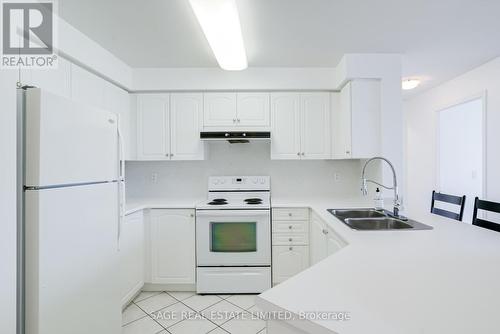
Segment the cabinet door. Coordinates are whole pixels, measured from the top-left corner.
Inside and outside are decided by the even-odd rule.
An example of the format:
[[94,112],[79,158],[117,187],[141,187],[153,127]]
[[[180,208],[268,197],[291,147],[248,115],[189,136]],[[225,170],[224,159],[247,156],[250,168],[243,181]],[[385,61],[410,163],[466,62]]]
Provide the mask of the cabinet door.
[[143,210],[126,216],[121,227],[120,246],[120,276],[121,288],[122,306],[129,302],[134,295],[142,288],[144,281],[144,260],[145,256],[144,252],[145,246],[143,216]]
[[236,126],[237,118],[237,108],[236,93],[204,93],[204,127],[219,127]]
[[330,106],[329,102],[330,98],[328,93],[303,93],[301,96],[301,159],[327,159],[331,158],[331,151],[330,146],[331,142],[330,119]]
[[270,106],[269,93],[255,93],[237,93],[237,125],[244,127],[257,127],[268,128],[270,125],[270,112],[269,114]]
[[203,95],[200,93],[178,93],[170,95],[171,135],[171,158],[174,160],[203,160],[204,156],[204,144],[200,139],[200,135],[203,100]]
[[169,103],[169,96],[164,94],[146,94],[138,96],[137,101],[138,106],[137,111],[137,155],[139,160],[162,160],[169,159],[170,149],[170,136]]
[[150,223],[151,253],[152,283],[167,284],[195,284],[195,225],[194,210],[180,209],[181,210],[165,209],[152,209]]
[[326,231],[326,241],[327,255],[330,255],[336,252],[345,246],[345,245],[341,240],[331,228],[327,228]]
[[349,83],[340,91],[339,103],[338,108],[333,109],[333,113],[334,121],[333,119],[334,131],[334,144],[333,155],[335,159],[347,159],[351,157],[351,91],[351,83]]
[[300,159],[300,94],[296,93],[273,93],[271,96],[271,125],[272,129],[271,142],[271,159]]
[[364,159],[380,155],[381,141],[380,94],[380,82],[377,80],[355,80],[350,83],[351,95],[351,158]]
[[317,216],[314,213],[311,217],[310,228],[310,253],[311,265],[313,265],[325,258],[327,255],[327,249],[325,229],[326,227],[324,222]]
[[308,246],[273,246],[273,283],[280,283],[302,271],[308,267],[309,261]]

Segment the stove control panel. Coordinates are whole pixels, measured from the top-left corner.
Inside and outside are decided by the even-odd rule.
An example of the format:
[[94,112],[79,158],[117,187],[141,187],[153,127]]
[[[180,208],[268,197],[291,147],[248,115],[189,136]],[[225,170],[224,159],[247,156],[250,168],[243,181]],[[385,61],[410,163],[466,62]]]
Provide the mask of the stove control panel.
[[270,190],[270,176],[214,176],[209,178],[208,191],[221,190],[264,190],[262,191]]

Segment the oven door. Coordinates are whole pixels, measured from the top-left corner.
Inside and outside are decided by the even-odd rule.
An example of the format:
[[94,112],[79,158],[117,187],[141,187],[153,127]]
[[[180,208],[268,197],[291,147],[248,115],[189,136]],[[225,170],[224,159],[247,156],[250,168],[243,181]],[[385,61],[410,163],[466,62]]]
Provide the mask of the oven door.
[[270,214],[270,210],[198,210],[196,214],[196,230],[197,262],[197,266],[267,266],[271,265],[271,237]]

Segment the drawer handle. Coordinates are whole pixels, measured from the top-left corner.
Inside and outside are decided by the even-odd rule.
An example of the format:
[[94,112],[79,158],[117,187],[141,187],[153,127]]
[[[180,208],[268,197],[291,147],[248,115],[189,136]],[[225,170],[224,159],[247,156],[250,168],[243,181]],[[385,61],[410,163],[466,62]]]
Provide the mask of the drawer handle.
[[289,229],[292,229],[294,227],[291,225],[289,225]]
[[291,217],[292,215],[292,213],[288,213],[288,216]]
[[328,231],[324,229],[322,230],[323,234],[326,234],[324,235],[328,234]]
[[292,251],[293,249],[293,247],[289,247],[289,250]]
[[290,243],[292,240],[292,238],[289,238]]

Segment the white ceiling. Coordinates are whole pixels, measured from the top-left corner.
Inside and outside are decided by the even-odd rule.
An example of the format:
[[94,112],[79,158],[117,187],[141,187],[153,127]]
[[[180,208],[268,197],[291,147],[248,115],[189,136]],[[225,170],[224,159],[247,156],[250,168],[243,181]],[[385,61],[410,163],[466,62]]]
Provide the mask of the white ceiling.
[[[403,75],[421,77],[425,81],[414,93],[436,85],[500,55],[500,0],[237,0],[248,59],[250,67],[314,67],[335,66],[344,53],[403,53]],[[68,22],[133,67],[216,67],[217,63],[192,12],[187,0],[59,0],[59,13]]]

